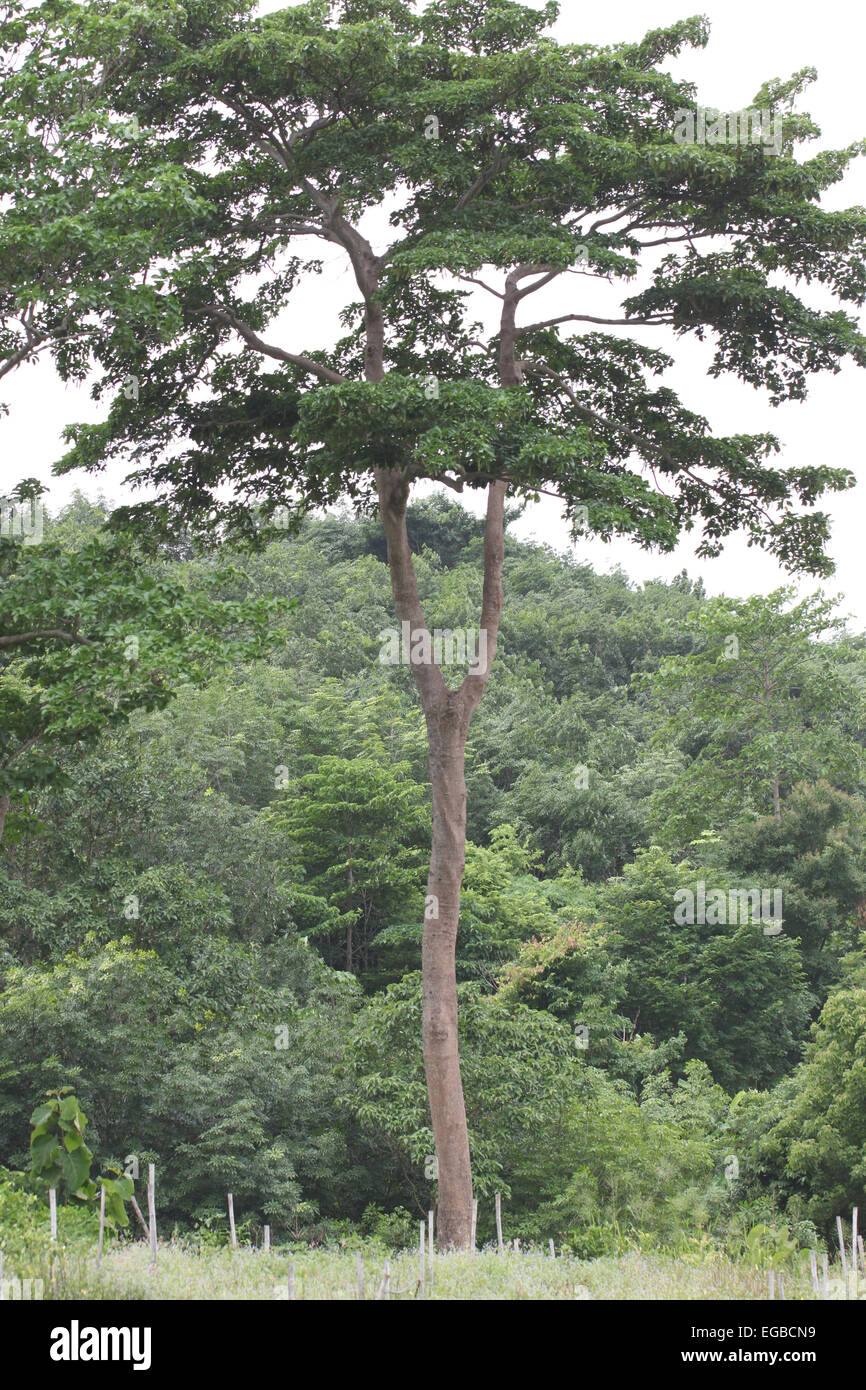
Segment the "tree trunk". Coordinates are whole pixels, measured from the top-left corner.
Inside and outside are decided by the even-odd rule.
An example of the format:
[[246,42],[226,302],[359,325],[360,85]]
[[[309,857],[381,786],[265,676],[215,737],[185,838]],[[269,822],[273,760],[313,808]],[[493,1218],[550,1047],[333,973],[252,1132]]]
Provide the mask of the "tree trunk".
[[[471,1232],[472,1190],[470,1152],[459,1058],[458,1017],[455,956],[465,855],[466,795],[464,772],[465,746],[471,719],[482,697],[496,651],[502,606],[501,575],[504,551],[504,482],[494,482],[488,491],[481,628],[486,636],[486,645],[478,644],[485,661],[469,672],[458,689],[450,692],[435,661],[413,661],[413,670],[427,724],[432,792],[433,832],[422,949],[422,1020],[424,1063],[438,1168],[438,1249],[467,1249]],[[399,619],[410,623],[410,639],[426,631],[405,523],[409,483],[399,471],[382,470],[377,478],[395,607]]]
[[[504,511],[507,482],[497,480],[489,484],[484,544],[484,580],[478,652],[484,662],[467,673],[458,690],[450,692],[434,659],[411,661],[428,728],[432,793],[433,828],[428,887],[429,910],[425,912],[422,949],[423,1053],[438,1169],[438,1249],[467,1249],[471,1235],[472,1187],[470,1153],[459,1057],[455,954],[465,853],[466,801],[464,770],[465,745],[471,719],[482,698],[496,652],[503,603]],[[393,598],[398,619],[409,622],[411,651],[416,634],[424,634],[428,653],[430,639],[420,601],[406,523],[410,476],[399,468],[381,467],[375,472],[380,512],[387,543]],[[384,318],[377,294],[381,264],[364,239],[338,219],[365,301],[365,378],[376,383],[384,377]],[[515,311],[521,295],[518,282],[533,269],[521,266],[507,278],[501,327],[500,372],[503,387],[520,385],[521,376],[515,357]]]
[[5,828],[5,824],[10,805],[10,798],[8,794],[0,795],[0,841],[2,841]]
[[428,715],[429,759],[432,788],[433,830],[422,951],[422,1030],[424,1063],[438,1165],[439,1197],[438,1247],[464,1249],[469,1245],[473,1195],[468,1134],[459,1057],[455,953],[459,921],[461,887],[465,861],[466,801],[464,766],[466,732],[459,712],[449,703],[443,713]]

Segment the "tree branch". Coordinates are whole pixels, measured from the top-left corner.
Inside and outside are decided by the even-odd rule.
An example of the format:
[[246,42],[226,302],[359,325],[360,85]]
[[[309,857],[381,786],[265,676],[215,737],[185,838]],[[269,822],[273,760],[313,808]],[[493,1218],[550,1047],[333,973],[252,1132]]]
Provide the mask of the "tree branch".
[[90,647],[96,647],[97,643],[61,628],[35,630],[20,634],[0,636],[0,648],[6,648],[32,641],[47,639],[53,639],[65,641],[73,644]]
[[587,322],[615,326],[619,325],[632,326],[656,326],[673,324],[674,320],[673,316],[658,316],[650,318],[633,318],[611,319],[579,314],[567,314],[548,320],[520,327],[515,330],[518,335],[536,331],[563,323],[572,321]]
[[305,356],[291,353],[275,345],[269,344],[262,340],[253,328],[229,311],[214,305],[208,305],[193,312],[207,314],[233,328],[246,343],[262,354],[295,365],[329,383],[336,385],[342,384],[349,379],[336,371]]
[[504,506],[508,483],[500,479],[489,485],[484,542],[484,573],[480,629],[484,636],[484,647],[479,642],[479,651],[484,650],[486,659],[483,670],[467,673],[460,689],[466,700],[467,711],[470,717],[481,701],[496,654],[503,604],[502,572],[504,559]]
[[[399,621],[410,623],[410,643],[417,634],[424,634],[432,656],[432,646],[419,595],[406,522],[409,488],[407,480],[399,469],[379,469],[376,474],[380,513],[387,542],[388,560],[395,610]],[[425,714],[441,708],[449,693],[438,665],[432,660],[428,663],[412,663],[412,670],[420,693]]]

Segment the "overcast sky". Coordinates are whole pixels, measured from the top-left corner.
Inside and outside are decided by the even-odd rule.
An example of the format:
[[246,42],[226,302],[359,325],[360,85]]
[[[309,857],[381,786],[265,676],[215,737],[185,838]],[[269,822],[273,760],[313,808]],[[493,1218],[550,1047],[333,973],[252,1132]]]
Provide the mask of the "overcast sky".
[[[564,0],[556,36],[565,41],[606,43],[635,40],[646,32],[702,11],[712,22],[711,38],[706,50],[689,50],[667,65],[671,72],[696,83],[700,104],[732,110],[747,106],[765,79],[786,77],[807,65],[818,69],[818,79],[795,107],[809,112],[823,131],[820,140],[800,147],[799,158],[809,157],[820,148],[840,147],[866,135],[862,68],[866,37],[866,10],[840,0],[760,5],[751,0],[706,0],[702,6],[683,0],[609,0],[595,7]],[[866,579],[861,532],[866,484],[862,425],[866,374],[851,364],[836,376],[825,373],[814,378],[807,402],[772,408],[764,395],[727,376],[717,381],[705,376],[712,349],[689,338],[679,342],[665,328],[635,330],[634,336],[668,350],[678,363],[668,380],[689,407],[705,415],[717,433],[773,432],[782,440],[782,465],[821,463],[850,468],[861,482],[857,490],[832,496],[826,506],[833,519],[831,552],[838,569],[824,589],[843,596],[842,611],[853,615],[855,628],[866,628]],[[49,504],[56,507],[78,487],[91,494],[100,489],[116,502],[130,493],[122,486],[123,469],[113,469],[100,480],[87,475],[51,479],[51,466],[62,451],[60,432],[68,422],[100,418],[85,387],[63,386],[48,361],[22,368],[3,381],[2,398],[10,404],[10,414],[0,421],[0,493],[27,475],[50,482]],[[601,570],[620,564],[634,581],[673,576],[683,569],[702,578],[710,592],[737,595],[770,591],[788,579],[775,560],[734,537],[718,560],[698,561],[688,540],[669,557],[643,551],[630,542],[582,541],[574,553]],[[339,252],[327,250],[325,275],[293,298],[291,311],[268,336],[295,352],[324,346],[337,334],[337,310],[357,296]],[[546,498],[523,517],[514,530],[563,550],[570,544],[557,502]],[[866,204],[866,160],[860,159],[823,200],[827,208]],[[611,313],[611,288],[581,279],[570,282],[579,288],[584,313]],[[531,320],[563,312],[563,289],[552,287],[531,299]],[[282,4],[265,0],[261,10],[282,9]],[[481,291],[476,308],[487,315]],[[803,591],[815,585],[802,580]]]

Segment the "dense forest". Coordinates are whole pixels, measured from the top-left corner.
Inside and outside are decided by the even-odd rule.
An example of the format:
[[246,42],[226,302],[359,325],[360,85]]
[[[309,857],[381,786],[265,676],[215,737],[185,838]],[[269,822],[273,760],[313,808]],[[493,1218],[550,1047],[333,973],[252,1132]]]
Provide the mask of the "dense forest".
[[[14,630],[48,572],[72,613],[96,604],[145,675],[126,711],[110,668],[101,673],[117,718],[63,720],[70,655],[32,646],[0,649],[3,766],[16,768],[0,850],[0,1153],[11,1170],[28,1168],[31,1114],[46,1092],[69,1086],[89,1118],[88,1141],[103,1172],[159,1166],[162,1228],[226,1232],[225,1192],[232,1191],[240,1231],[321,1243],[359,1232],[406,1244],[436,1198],[435,1162],[420,1047],[420,966],[431,798],[422,713],[409,665],[393,655],[394,620],[381,526],[345,512],[307,518],[301,530],[253,548],[206,550],[181,537],[157,557],[133,556],[139,600],[145,574],[195,635],[204,602],[224,605],[224,637],[187,648],[182,676],[163,691],[153,665],[170,613],[125,612],[93,557],[109,551],[116,590],[123,587],[103,504],[81,497],[46,521],[42,546],[0,539],[0,631]],[[510,1236],[561,1243],[584,1258],[640,1247],[679,1250],[711,1242],[739,1253],[749,1239],[814,1246],[864,1194],[866,1139],[866,975],[863,747],[866,734],[866,645],[846,629],[833,597],[799,598],[792,588],[744,601],[710,597],[689,577],[638,585],[507,533],[497,675],[473,722],[467,748],[469,839],[457,952],[463,1072],[481,1239],[492,1235],[492,1193],[502,1193]],[[408,525],[430,630],[469,631],[479,611],[484,520],[436,494],[409,507]],[[32,733],[34,708],[56,713]]]

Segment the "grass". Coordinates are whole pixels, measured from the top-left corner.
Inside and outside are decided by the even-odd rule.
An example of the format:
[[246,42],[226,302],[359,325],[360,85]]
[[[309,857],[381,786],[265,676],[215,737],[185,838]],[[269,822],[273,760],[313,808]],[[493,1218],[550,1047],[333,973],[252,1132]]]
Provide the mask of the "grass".
[[[157,1269],[150,1268],[150,1251],[144,1242],[127,1242],[107,1250],[98,1269],[94,1250],[60,1249],[53,1267],[29,1271],[44,1278],[45,1297],[93,1300],[275,1300],[288,1298],[287,1271],[292,1262],[296,1300],[357,1300],[357,1255],[355,1250],[294,1248],[267,1253],[249,1248],[199,1248],[181,1239],[160,1243]],[[701,1252],[684,1258],[639,1252],[584,1261],[566,1255],[551,1259],[546,1251],[530,1249],[499,1255],[490,1249],[476,1253],[435,1256],[431,1289],[429,1271],[427,1297],[443,1300],[766,1300],[769,1295],[768,1272],[735,1262],[718,1252]],[[369,1244],[361,1250],[366,1299],[375,1298],[382,1282],[385,1260],[390,1259],[391,1297],[406,1300],[418,1297],[419,1259],[417,1251],[389,1254],[385,1247]],[[784,1269],[785,1299],[813,1299],[807,1263],[802,1261]],[[831,1280],[831,1297],[845,1297],[838,1277]],[[866,1279],[860,1292],[866,1298]]]

